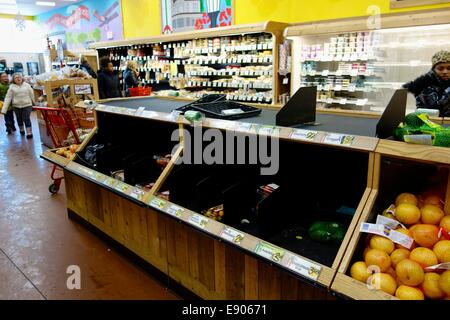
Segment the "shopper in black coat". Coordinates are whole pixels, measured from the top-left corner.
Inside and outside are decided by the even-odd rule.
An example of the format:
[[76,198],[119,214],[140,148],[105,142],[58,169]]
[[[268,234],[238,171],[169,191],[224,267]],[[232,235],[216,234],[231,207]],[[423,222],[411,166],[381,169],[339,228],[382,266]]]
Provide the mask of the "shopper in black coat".
[[139,85],[139,80],[138,76],[137,65],[135,61],[131,60],[130,60],[128,61],[127,62],[127,67],[123,74],[124,86],[125,95],[128,97],[130,94],[129,89],[131,88],[138,87]]
[[450,117],[450,51],[440,51],[433,56],[432,61],[432,69],[426,74],[421,76],[415,80],[404,85],[404,88],[415,95],[417,108],[438,109],[441,117]]
[[112,63],[108,57],[103,57],[100,61],[101,69],[98,74],[98,84],[100,99],[105,99],[121,97],[122,95],[120,89],[120,84],[118,75],[114,73],[114,68]]

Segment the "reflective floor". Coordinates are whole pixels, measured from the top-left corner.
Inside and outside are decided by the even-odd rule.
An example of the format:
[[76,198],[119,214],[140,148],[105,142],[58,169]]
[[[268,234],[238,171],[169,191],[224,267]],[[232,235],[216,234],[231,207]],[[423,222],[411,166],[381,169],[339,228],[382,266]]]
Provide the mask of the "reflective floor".
[[[153,279],[150,275],[116,252],[105,243],[83,227],[67,218],[64,183],[58,195],[51,196],[49,192],[51,165],[39,158],[44,147],[40,144],[39,133],[35,115],[33,113],[33,127],[34,139],[28,141],[17,132],[7,137],[2,116],[0,120],[0,266],[0,299],[168,299],[179,299],[161,283]],[[67,283],[70,276],[67,272],[68,266],[78,266],[80,271],[80,281],[81,289],[68,289]],[[77,284],[77,278],[71,277],[68,282]]]

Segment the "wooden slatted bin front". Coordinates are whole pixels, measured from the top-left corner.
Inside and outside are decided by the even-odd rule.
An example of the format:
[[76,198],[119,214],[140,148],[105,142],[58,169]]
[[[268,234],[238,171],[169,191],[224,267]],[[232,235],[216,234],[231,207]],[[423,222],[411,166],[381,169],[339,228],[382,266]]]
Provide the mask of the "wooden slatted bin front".
[[[253,125],[243,130],[245,124],[206,120],[202,128],[185,126],[184,162],[173,169],[166,182],[169,189],[171,202],[189,211],[189,217],[183,219],[189,223],[201,216],[207,215],[211,208],[223,205],[223,216],[219,218],[209,216],[209,222],[199,230],[216,238],[228,239],[221,236],[226,232],[237,231],[245,240],[237,245],[231,241],[225,241],[225,247],[216,240],[200,237],[190,228],[181,228],[175,223],[167,224],[169,276],[203,297],[216,298],[282,299],[286,298],[310,299],[326,297],[333,278],[371,191],[374,152],[378,139],[355,137],[347,145],[327,143],[333,135],[315,132],[308,142],[296,138],[292,128],[273,128],[272,132],[263,126]],[[195,156],[209,153],[211,146],[194,137],[212,134],[210,128],[222,128],[212,135],[224,137],[224,146],[215,150],[215,154],[229,160],[241,152],[251,157],[261,151],[261,139],[269,134],[269,146],[276,135],[279,144],[272,152],[274,164],[278,169],[265,176],[262,163],[248,161],[237,164],[218,160],[215,164],[197,163]],[[312,238],[307,230],[316,222],[334,222],[343,226],[342,238],[336,241],[321,242]],[[235,273],[236,268],[245,272],[237,278],[232,277],[232,289],[216,287],[224,279]],[[261,187],[269,185],[277,189],[265,198],[260,197]],[[206,277],[207,270],[215,273],[215,277]],[[230,147],[228,143],[232,136],[236,144]],[[295,291],[288,293],[281,289],[290,287]],[[317,275],[307,273],[313,269],[318,270]]]
[[[332,286],[333,291],[351,299],[374,300],[404,299],[408,297],[418,299],[445,296],[442,290],[434,288],[441,293],[432,293],[427,285],[424,286],[425,274],[432,271],[425,268],[431,264],[436,265],[446,261],[444,256],[435,248],[435,243],[448,240],[440,229],[440,221],[450,214],[450,181],[449,177],[450,157],[450,149],[438,147],[415,145],[385,140],[381,140],[376,151],[374,173],[373,190],[365,207],[352,237]],[[365,223],[386,225],[379,216],[389,217],[393,219],[402,221],[403,225],[393,226],[392,230],[403,229],[403,233],[415,240],[410,248],[402,247],[398,242],[382,240],[374,234],[359,232]],[[351,267],[358,262],[367,262],[365,266],[373,261],[374,251],[367,257],[367,248],[384,250],[389,258],[378,263],[368,272],[389,274],[395,281],[385,276],[377,275],[363,282],[368,275],[359,263],[360,268],[354,266],[352,279]],[[381,228],[385,232],[382,238],[386,239],[395,233],[389,230]],[[433,209],[431,216],[429,209],[424,209],[425,203],[441,209]],[[415,198],[410,196],[399,196],[405,193],[415,194],[417,204],[414,209]],[[398,207],[405,201],[409,206]],[[413,251],[417,247],[428,248]],[[411,266],[411,270],[406,273],[405,269]],[[398,249],[407,249],[408,251],[395,251]],[[402,260],[409,260],[401,264],[397,269]],[[424,256],[429,258],[428,262],[424,260]],[[443,273],[439,270],[433,273]]]

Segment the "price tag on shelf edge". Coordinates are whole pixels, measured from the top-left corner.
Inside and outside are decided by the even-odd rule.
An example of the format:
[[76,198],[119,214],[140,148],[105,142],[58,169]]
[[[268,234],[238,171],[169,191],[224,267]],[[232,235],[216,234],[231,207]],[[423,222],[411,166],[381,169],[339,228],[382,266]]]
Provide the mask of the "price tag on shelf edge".
[[126,183],[118,182],[114,188],[118,191],[121,192],[125,193],[128,189],[128,185],[124,184]]
[[182,215],[184,212],[186,210],[173,204],[170,204],[166,210],[167,213],[171,215],[179,218],[183,216]]
[[244,238],[244,234],[241,232],[229,227],[225,227],[221,232],[219,236],[222,238],[238,245],[240,245],[242,241]]
[[354,136],[339,134],[329,133],[325,135],[323,141],[321,142],[325,143],[337,145],[344,145],[348,146],[352,145],[353,142],[355,137]]
[[389,239],[395,243],[399,244],[407,248],[411,248],[415,240],[402,233],[396,231],[389,227],[385,225],[378,224],[362,223],[360,227],[360,232],[380,235]]
[[307,278],[317,281],[319,277],[322,270],[322,266],[310,262],[304,259],[294,255],[291,254],[290,253],[286,263],[286,267],[299,274]]
[[209,219],[202,215],[194,213],[191,217],[190,215],[188,222],[202,229],[204,229],[209,221]]
[[155,197],[151,199],[149,204],[150,206],[160,210],[164,208],[166,206],[167,202],[165,200]]
[[317,131],[312,131],[300,129],[294,129],[291,134],[289,138],[301,140],[312,141],[314,140],[318,133]]
[[254,252],[258,255],[266,258],[275,262],[276,262],[280,263],[284,256],[285,252],[285,251],[278,248],[269,244],[263,242],[259,242],[255,248]]

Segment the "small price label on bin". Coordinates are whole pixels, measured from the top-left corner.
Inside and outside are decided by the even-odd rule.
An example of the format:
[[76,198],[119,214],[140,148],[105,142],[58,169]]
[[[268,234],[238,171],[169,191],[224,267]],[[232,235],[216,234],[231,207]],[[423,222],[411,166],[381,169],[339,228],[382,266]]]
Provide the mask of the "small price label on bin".
[[322,266],[312,263],[304,259],[294,255],[290,254],[287,260],[286,267],[299,274],[307,278],[317,281],[320,275],[322,268]]
[[152,198],[149,204],[152,207],[158,209],[162,209],[166,206],[167,202],[159,198],[155,198],[157,197],[153,198]]
[[120,192],[126,192],[128,190],[128,186],[126,184],[119,182],[115,187],[116,190]]
[[240,245],[241,243],[244,238],[244,234],[241,232],[236,230],[229,227],[225,227],[222,231],[221,230],[220,237],[226,240],[236,244]]
[[328,133],[330,134],[326,134],[322,142],[325,143],[337,145],[344,145],[348,146],[352,145],[353,141],[354,141],[355,137],[353,136],[338,134]]
[[74,85],[75,93],[76,95],[81,94],[79,95],[86,94],[92,94],[91,84],[82,84],[80,85]]
[[167,213],[171,215],[179,218],[182,217],[183,212],[184,214],[185,209],[182,208],[175,205],[171,204],[166,210]]
[[189,219],[189,223],[190,223],[202,229],[205,229],[206,226],[209,221],[209,219],[201,215],[194,213]]
[[293,139],[301,140],[312,141],[314,140],[318,133],[317,131],[312,131],[300,129],[294,129],[291,134],[290,138]]
[[144,197],[145,191],[139,188],[135,187],[130,194],[131,197],[138,200],[142,200],[143,195]]
[[278,248],[269,244],[263,242],[259,242],[256,247],[254,252],[258,255],[279,263],[283,258],[285,254],[285,251]]

